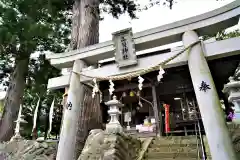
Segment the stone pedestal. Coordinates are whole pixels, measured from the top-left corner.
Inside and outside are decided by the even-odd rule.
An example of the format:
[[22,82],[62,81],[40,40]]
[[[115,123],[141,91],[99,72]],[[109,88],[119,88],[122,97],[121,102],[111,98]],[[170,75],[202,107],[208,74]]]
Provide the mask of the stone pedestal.
[[24,140],[23,136],[22,138],[20,134],[15,134],[11,139],[10,141],[19,141]]
[[78,159],[79,160],[129,160],[138,159],[136,158],[139,154],[139,150],[141,150],[142,144],[141,146],[141,141],[134,137],[123,134],[109,134],[104,131],[100,130],[91,130],[81,154]]
[[109,105],[109,110],[108,112],[111,118],[109,123],[107,124],[106,125],[106,132],[109,133],[122,133],[123,131],[123,129],[120,123],[119,122],[119,115],[122,113],[118,110],[120,109],[118,108],[123,106],[123,104],[119,102],[116,98],[116,96],[113,96],[113,100],[111,100],[105,103],[108,107]]
[[232,103],[233,103],[235,112],[233,120],[233,122],[240,123],[240,81],[237,81],[232,78],[234,77],[230,77],[229,79],[229,83],[225,84],[224,86],[223,93],[227,94],[228,96],[228,101]]
[[[205,57],[203,49],[201,44],[197,44],[187,51],[188,53],[188,65],[196,97],[198,103],[202,118],[209,146],[213,160],[237,160],[235,153],[229,133],[226,124],[222,109],[221,108],[220,101],[216,89],[212,76]],[[199,40],[198,35],[193,31],[188,31],[183,34],[183,42],[185,47],[190,45]]]

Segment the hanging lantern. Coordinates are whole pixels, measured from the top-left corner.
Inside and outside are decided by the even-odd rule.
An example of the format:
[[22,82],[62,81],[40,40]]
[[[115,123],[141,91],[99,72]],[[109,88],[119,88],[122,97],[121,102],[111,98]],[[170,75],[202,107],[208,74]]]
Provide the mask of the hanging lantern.
[[132,110],[132,116],[135,116],[136,114],[136,110]]
[[165,72],[162,67],[161,65],[159,68],[159,73],[157,77],[158,82],[160,82],[163,77],[163,75]]
[[124,93],[123,91],[122,97],[126,97],[127,96],[125,91]]
[[133,91],[130,91],[130,95],[129,93],[130,97],[134,97],[135,95]]

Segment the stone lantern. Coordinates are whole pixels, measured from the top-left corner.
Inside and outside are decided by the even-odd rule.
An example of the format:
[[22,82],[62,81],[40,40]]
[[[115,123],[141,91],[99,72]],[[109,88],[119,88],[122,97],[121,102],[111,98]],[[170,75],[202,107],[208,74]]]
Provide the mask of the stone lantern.
[[12,137],[10,141],[18,140],[22,140],[23,139],[20,134],[20,124],[22,123],[26,123],[28,122],[23,119],[22,110],[22,105],[20,105],[18,116],[17,120],[14,122],[16,122],[15,133],[13,137]]
[[240,81],[234,80],[234,78],[232,77],[229,78],[229,83],[225,84],[224,86],[223,93],[226,93],[228,96],[228,101],[234,104],[235,116],[233,120],[235,122],[236,122],[240,123]]
[[106,125],[106,129],[107,133],[119,133],[123,132],[123,129],[119,121],[119,116],[121,113],[119,109],[119,107],[121,107],[124,105],[118,101],[116,97],[117,96],[113,96],[113,100],[111,100],[105,103],[108,107],[109,105],[109,110],[108,112],[111,118],[109,123],[107,124]]

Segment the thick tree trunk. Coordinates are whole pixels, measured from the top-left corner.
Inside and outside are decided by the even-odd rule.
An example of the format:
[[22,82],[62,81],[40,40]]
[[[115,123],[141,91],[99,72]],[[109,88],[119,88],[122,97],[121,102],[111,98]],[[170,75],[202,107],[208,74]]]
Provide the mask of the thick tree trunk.
[[75,2],[73,6],[72,28],[71,39],[71,45],[70,45],[72,49],[77,49],[81,48],[98,43],[99,43],[99,0],[75,0]]
[[[72,42],[72,48],[77,49],[81,48],[98,43],[99,43],[99,11],[98,13],[99,5],[99,0],[76,0],[73,9],[73,19]],[[77,132],[76,147],[76,159],[80,155],[81,151],[84,146],[85,141],[88,135],[88,132],[92,129],[101,128],[102,120],[100,106],[99,97],[96,96],[93,100],[92,97],[92,90],[86,86],[85,87],[84,104],[80,111],[79,115]]]
[[84,146],[86,140],[89,133],[92,129],[101,129],[102,127],[102,117],[101,112],[99,95],[96,95],[94,99],[92,97],[92,89],[85,85],[84,86],[84,99],[83,106],[80,111],[79,115],[77,132],[76,141],[76,159],[78,158]]
[[98,11],[99,7],[99,0],[81,0],[80,7],[81,14],[80,15],[80,20],[78,34],[77,49],[81,48],[98,43],[99,43],[99,15]]
[[77,49],[77,45],[79,32],[78,32],[80,24],[80,3],[81,5],[80,1],[82,0],[75,0],[75,2],[73,6],[73,10],[72,25],[71,39],[70,48],[74,50],[75,49]]
[[21,104],[24,91],[26,74],[28,70],[28,64],[29,60],[28,58],[20,60],[16,60],[15,68],[10,80],[10,84],[7,93],[6,98],[4,104],[4,110],[2,119],[0,122],[0,142],[4,141],[8,141],[12,137],[14,132],[15,122],[13,121],[16,121],[20,105]]

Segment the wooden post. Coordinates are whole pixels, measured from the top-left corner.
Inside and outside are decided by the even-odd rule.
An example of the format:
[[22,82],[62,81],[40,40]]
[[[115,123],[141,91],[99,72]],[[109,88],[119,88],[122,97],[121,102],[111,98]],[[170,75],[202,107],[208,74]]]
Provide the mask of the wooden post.
[[[76,73],[72,72],[71,74],[70,83],[65,111],[64,112],[64,118],[61,131],[60,138],[58,146],[57,156],[56,160],[73,160],[75,155],[75,144],[77,132],[78,120],[78,115],[81,109],[84,97],[84,91],[83,86],[80,82],[80,77],[81,76]],[[73,71],[80,72],[85,65],[85,63],[81,60],[76,60],[74,63],[73,67]]]
[[156,88],[153,84],[152,89],[153,104],[154,116],[156,121],[157,129],[156,127],[157,134],[158,136],[162,136],[162,133],[160,129],[162,128],[160,128],[159,117],[158,107],[157,98]]
[[[221,108],[220,101],[216,89],[214,82],[203,51],[201,44],[197,44],[188,51],[188,65],[193,85],[199,107],[201,114],[210,150],[213,160],[237,160],[233,147],[231,138],[228,130],[226,124],[222,109]],[[183,34],[183,42],[185,47],[186,47],[195,42],[199,40],[197,33],[193,31],[188,31]]]

